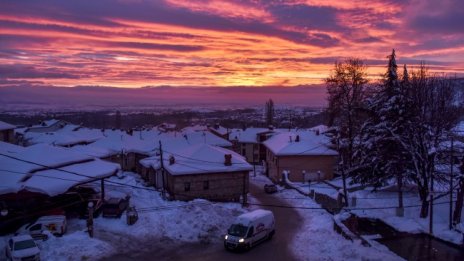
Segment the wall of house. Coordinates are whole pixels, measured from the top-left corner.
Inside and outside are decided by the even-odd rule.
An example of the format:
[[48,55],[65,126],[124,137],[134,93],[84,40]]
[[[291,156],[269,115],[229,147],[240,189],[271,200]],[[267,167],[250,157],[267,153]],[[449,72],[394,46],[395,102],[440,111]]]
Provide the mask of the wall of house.
[[257,143],[241,143],[241,148],[239,153],[246,158],[246,161],[250,163],[259,163],[259,144]]
[[[276,182],[280,180],[282,176],[282,173],[285,169],[290,171],[289,179],[294,182],[301,182],[309,180],[313,181],[322,180],[328,180],[333,178],[334,170],[336,166],[337,156],[311,155],[285,156],[280,156],[276,157],[272,152],[268,150],[267,157],[267,162],[268,174],[271,179]],[[306,174],[302,174],[304,170]],[[319,170],[320,176],[318,173]]]
[[[166,184],[167,190],[173,199],[178,200],[189,200],[197,198],[201,198],[216,201],[231,201],[238,202],[240,198],[244,193],[248,193],[249,185],[248,176],[248,172],[232,172],[230,173],[213,173],[203,174],[181,175],[170,175],[169,172],[166,176]],[[186,183],[189,184],[190,189],[186,192]],[[205,182],[208,182],[208,188],[204,188]]]
[[8,130],[4,130],[0,131],[0,141],[11,143],[15,144],[14,130],[12,129]]

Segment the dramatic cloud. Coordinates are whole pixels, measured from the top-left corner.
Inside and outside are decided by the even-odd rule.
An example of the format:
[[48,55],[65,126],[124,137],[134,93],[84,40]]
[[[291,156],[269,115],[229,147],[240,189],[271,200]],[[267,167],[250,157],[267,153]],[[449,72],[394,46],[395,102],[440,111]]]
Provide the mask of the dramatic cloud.
[[464,2],[460,0],[442,0],[439,4],[433,0],[336,0],[332,1],[316,0],[263,1],[257,0],[98,0],[63,1],[59,0],[1,0],[0,8],[0,86],[43,84],[61,86],[92,85],[123,87],[158,86],[291,86],[319,83],[328,75],[334,62],[349,57],[359,57],[368,63],[370,76],[375,77],[384,72],[385,58],[394,47],[397,51],[400,63],[416,64],[425,59],[433,71],[464,75]]

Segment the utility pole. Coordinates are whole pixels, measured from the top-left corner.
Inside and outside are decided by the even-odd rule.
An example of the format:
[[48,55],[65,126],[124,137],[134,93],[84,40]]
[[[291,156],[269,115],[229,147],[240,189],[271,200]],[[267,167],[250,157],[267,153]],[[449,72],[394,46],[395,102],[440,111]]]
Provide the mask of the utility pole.
[[161,169],[162,181],[162,198],[165,199],[165,190],[164,173],[164,164],[163,157],[162,144],[160,140],[159,142],[160,158]]
[[93,238],[93,209],[94,205],[92,201],[91,200],[88,204],[88,216],[89,214],[87,221],[88,232],[90,237]]
[[449,216],[449,229],[451,230],[453,227],[452,214],[453,208],[452,203],[453,205],[453,174],[454,156],[454,138],[455,137],[451,136],[451,142],[450,161],[450,197]]
[[246,179],[248,176],[248,174],[244,173],[243,184],[243,196],[242,194],[243,200],[242,205],[244,208],[247,204],[247,198]]
[[432,236],[433,234],[433,206],[434,194],[434,190],[433,186],[434,184],[433,173],[432,171],[431,177],[430,194],[430,210],[429,227],[429,232]]

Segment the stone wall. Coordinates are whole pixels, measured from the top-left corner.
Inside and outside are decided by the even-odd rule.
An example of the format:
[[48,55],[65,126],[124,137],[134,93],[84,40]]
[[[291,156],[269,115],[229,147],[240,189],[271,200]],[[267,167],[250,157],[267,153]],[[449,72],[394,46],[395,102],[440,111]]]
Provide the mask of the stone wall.
[[[243,194],[248,192],[249,185],[248,178],[248,172],[234,172],[230,173],[210,173],[202,174],[180,175],[175,175],[167,174],[166,186],[168,192],[171,196],[172,199],[179,200],[191,200],[197,198],[201,198],[216,201],[231,201],[238,202]],[[205,183],[207,183],[207,188],[205,187]],[[186,188],[187,185],[189,189]]]

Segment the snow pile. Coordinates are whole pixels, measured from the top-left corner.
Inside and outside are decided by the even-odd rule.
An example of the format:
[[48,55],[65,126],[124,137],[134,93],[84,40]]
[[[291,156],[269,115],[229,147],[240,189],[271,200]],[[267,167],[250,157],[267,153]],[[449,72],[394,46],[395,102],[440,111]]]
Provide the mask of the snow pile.
[[116,252],[115,246],[110,242],[106,242],[97,238],[89,238],[88,233],[82,230],[80,231],[68,232],[64,237],[55,237],[51,236],[47,241],[39,242],[41,249],[41,259],[44,260],[54,261],[65,260],[73,261],[90,260],[95,260],[103,257],[109,253]]

